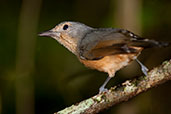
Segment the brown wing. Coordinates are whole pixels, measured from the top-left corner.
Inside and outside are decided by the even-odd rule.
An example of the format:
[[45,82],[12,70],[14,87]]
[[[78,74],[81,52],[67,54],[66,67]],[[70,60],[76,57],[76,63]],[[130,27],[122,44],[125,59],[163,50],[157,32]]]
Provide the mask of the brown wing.
[[105,56],[117,54],[135,53],[137,52],[137,50],[130,46],[129,47],[130,37],[126,36],[126,35],[121,33],[121,30],[123,29],[97,29],[99,30],[95,30],[86,35],[82,40],[79,46],[79,53],[80,57],[85,59],[92,60],[96,60],[101,58]]
[[96,46],[98,47],[95,47],[88,52],[86,56],[85,54],[86,59],[88,57],[90,59],[94,60],[94,59],[96,60],[104,57],[105,56],[120,54],[136,53],[139,51],[137,49],[133,47],[129,47],[126,43],[122,43],[109,45],[104,44],[103,47],[98,48],[99,45],[102,46],[101,43],[98,43]]
[[[152,46],[150,47],[158,46],[158,42],[154,41],[155,40],[150,40],[142,38],[134,34],[133,33],[123,29],[114,29],[108,28],[110,29],[96,29],[87,34],[86,35],[81,41],[79,47],[79,56],[82,58],[89,60],[96,60],[102,58],[106,56],[118,54],[139,53],[139,49],[142,48],[141,49]],[[138,47],[139,47],[141,48],[135,48]]]

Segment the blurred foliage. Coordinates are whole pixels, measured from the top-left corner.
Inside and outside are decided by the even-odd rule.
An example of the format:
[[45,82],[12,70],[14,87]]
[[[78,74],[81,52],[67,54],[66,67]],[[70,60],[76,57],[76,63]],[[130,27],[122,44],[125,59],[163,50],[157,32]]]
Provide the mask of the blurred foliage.
[[[103,82],[107,76],[107,74],[85,68],[77,59],[75,56],[60,45],[53,39],[35,36],[36,40],[34,67],[34,71],[30,76],[34,82],[34,91],[35,113],[48,114],[60,110],[74,103],[76,103],[97,93],[99,87]],[[21,10],[22,0],[0,0],[0,12],[1,16],[0,21],[0,113],[5,114],[16,114],[16,90],[15,86],[16,78],[16,54],[18,35],[19,18]],[[117,22],[115,15],[116,11],[115,6],[119,7],[115,1],[109,0],[43,0],[40,14],[39,23],[37,30],[37,33],[52,28],[61,21],[68,20],[78,21],[93,27],[115,27]],[[141,22],[142,28],[142,36],[145,37],[162,41],[170,41],[171,33],[171,0],[142,0]],[[120,104],[102,113],[116,113],[123,114],[128,111],[131,114],[170,114],[171,94],[170,89],[171,85],[169,82],[159,87],[144,93],[125,103]],[[163,49],[150,49],[143,52],[140,58],[147,67],[151,68],[161,63],[163,60],[171,58],[170,47]],[[127,74],[121,71],[117,73],[115,78],[111,80],[108,87],[121,82],[131,77],[127,77],[129,71],[131,76],[141,75],[140,70],[128,70]]]

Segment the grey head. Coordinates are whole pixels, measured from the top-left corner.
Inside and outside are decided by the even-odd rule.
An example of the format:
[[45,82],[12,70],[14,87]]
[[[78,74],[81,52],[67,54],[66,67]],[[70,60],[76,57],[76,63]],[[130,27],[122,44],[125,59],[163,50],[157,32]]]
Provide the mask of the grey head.
[[40,33],[39,36],[47,36],[52,38],[56,40],[61,44],[63,45],[73,53],[77,55],[77,48],[78,44],[81,40],[87,33],[93,29],[93,28],[90,27],[84,24],[78,22],[66,21],[65,22],[61,22],[61,23],[57,25],[53,28],[47,31]]

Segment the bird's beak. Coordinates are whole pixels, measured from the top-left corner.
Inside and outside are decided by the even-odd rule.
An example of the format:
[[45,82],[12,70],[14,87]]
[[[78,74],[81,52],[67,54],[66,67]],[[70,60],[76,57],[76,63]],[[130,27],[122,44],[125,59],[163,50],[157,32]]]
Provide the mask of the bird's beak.
[[60,35],[60,33],[59,32],[55,32],[51,30],[47,31],[37,34],[40,36],[45,36],[54,38],[55,37],[59,37]]

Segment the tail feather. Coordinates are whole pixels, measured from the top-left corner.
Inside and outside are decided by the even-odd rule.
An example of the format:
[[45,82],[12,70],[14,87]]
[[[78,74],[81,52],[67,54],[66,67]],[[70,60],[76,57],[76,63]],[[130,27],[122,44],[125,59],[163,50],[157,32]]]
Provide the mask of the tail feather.
[[170,45],[171,45],[171,43],[169,42],[163,42],[152,40],[147,39],[143,38],[139,38],[135,40],[133,40],[132,45],[135,46],[147,48],[158,47],[166,47]]
[[171,45],[171,43],[169,42],[158,42],[158,46],[161,47],[166,47],[170,45]]

